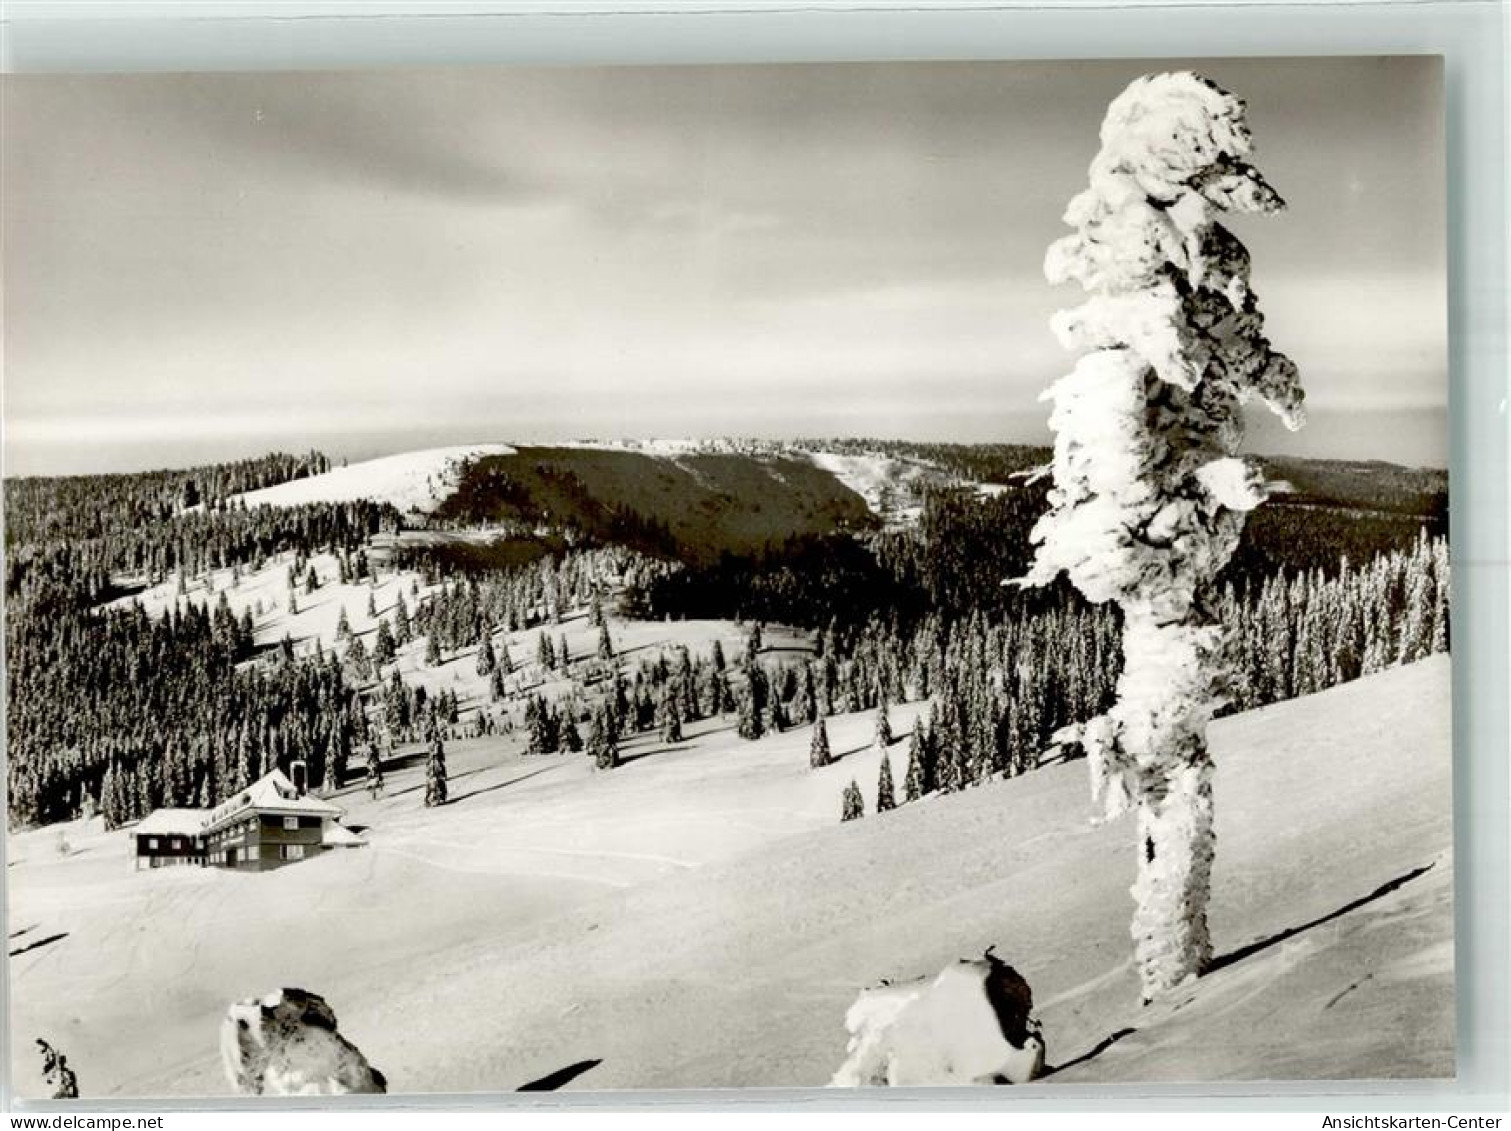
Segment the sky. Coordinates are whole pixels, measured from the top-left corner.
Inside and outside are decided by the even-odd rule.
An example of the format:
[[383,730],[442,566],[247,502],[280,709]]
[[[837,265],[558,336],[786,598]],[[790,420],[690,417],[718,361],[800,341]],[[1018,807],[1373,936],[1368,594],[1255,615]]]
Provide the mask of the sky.
[[878,436],[967,441],[1049,442],[1040,391],[1073,363],[1047,329],[1051,313],[1080,300],[1076,288],[1048,286],[1041,266],[1067,200],[1083,187],[1105,105],[1141,72],[1193,67],[1248,101],[1257,164],[1291,204],[1287,213],[1231,221],[1253,255],[1254,281],[1273,341],[1300,365],[1314,421],[1295,438],[1256,418],[1254,450],[1439,464],[1446,462],[1446,255],[1441,66],[1426,58],[874,64],[97,76],[5,76],[3,97],[4,465],[6,475],[128,470],[311,447],[352,458],[442,443],[631,436]]

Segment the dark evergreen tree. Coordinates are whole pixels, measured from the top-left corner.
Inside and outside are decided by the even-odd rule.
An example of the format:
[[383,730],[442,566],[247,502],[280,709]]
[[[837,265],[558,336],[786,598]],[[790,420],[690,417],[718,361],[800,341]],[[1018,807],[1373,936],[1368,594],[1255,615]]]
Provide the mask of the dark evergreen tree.
[[485,638],[478,650],[476,656],[476,672],[482,676],[490,676],[497,668],[497,658],[492,645],[491,639]]
[[884,695],[880,700],[877,709],[875,724],[875,743],[884,750],[893,743],[894,739],[889,717],[887,701]]
[[366,788],[371,798],[375,799],[382,794],[384,782],[378,745],[375,741],[369,741],[366,768]]
[[813,725],[813,732],[810,747],[810,766],[814,768],[822,767],[831,764],[833,760],[828,739],[826,723],[824,717],[820,716]]
[[842,798],[842,822],[858,819],[864,816],[864,799],[857,782],[853,778],[844,791]]
[[619,765],[619,752],[613,725],[606,711],[600,710],[594,714],[593,723],[586,751],[594,760],[595,767],[600,770],[612,769]]
[[889,758],[884,749],[880,762],[876,807],[876,812],[880,813],[895,808],[894,787]]
[[921,798],[925,792],[924,779],[924,764],[922,730],[922,720],[917,718],[910,736],[907,766],[904,785],[904,796],[906,801],[915,801]]
[[758,664],[750,669],[745,693],[741,700],[737,732],[741,738],[752,741],[760,739],[766,732],[766,715],[768,692],[766,676]]
[[387,620],[379,620],[372,653],[373,663],[379,667],[392,661],[397,653],[396,642]]
[[447,787],[448,783],[444,751],[440,730],[438,726],[433,729],[427,756],[424,802],[425,807],[434,807],[444,804],[448,799]]
[[759,654],[763,648],[763,635],[761,623],[757,620],[752,625],[746,641],[745,657],[747,666],[753,667]]
[[670,689],[664,695],[660,709],[661,733],[662,741],[668,743],[679,743],[683,741],[681,711],[676,697]]

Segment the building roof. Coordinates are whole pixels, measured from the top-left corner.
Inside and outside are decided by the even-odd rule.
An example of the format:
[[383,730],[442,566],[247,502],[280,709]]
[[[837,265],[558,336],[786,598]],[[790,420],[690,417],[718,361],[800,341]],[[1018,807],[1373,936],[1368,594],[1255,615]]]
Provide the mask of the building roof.
[[354,847],[366,844],[366,839],[353,831],[333,821],[326,826],[322,840],[325,845],[336,847]]
[[334,819],[340,817],[344,811],[339,807],[311,795],[300,796],[288,777],[275,769],[211,811],[204,823],[204,832],[212,831],[230,822],[241,819],[251,812],[264,813],[311,815]]
[[188,836],[195,837],[201,835],[208,812],[202,809],[162,808],[154,811],[137,823],[133,831],[136,835],[169,836]]

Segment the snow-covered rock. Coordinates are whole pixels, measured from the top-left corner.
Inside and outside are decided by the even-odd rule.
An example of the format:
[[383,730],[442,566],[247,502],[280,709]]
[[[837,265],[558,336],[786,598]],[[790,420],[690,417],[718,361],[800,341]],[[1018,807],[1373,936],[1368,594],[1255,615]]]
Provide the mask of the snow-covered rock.
[[1045,1046],[1028,983],[1010,966],[989,953],[979,960],[963,960],[946,967],[938,976],[897,984],[885,984],[863,990],[846,1015],[849,1056],[830,1082],[835,1087],[1029,1083],[1043,1072]]
[[221,1053],[226,1076],[237,1093],[251,1095],[319,1095],[360,1093],[387,1093],[387,1083],[382,1073],[371,1066],[359,1050],[338,1033],[335,1013],[321,996],[298,989],[284,989],[259,999],[244,999],[230,1005],[221,1029]]

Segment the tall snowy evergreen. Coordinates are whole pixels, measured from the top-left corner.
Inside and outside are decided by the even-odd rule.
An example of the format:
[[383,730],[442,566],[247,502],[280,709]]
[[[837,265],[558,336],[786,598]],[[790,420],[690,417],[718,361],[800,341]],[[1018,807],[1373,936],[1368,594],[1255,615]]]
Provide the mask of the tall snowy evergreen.
[[1212,764],[1205,738],[1207,722],[1226,700],[1227,660],[1223,632],[1215,619],[1213,581],[1235,550],[1247,513],[1265,499],[1268,488],[1255,467],[1238,457],[1244,430],[1241,405],[1257,397],[1294,429],[1302,425],[1302,393],[1294,363],[1270,347],[1249,281],[1249,253],[1216,219],[1223,212],[1276,213],[1284,203],[1247,159],[1253,146],[1241,101],[1209,81],[1185,72],[1141,77],[1113,101],[1101,127],[1101,148],[1090,166],[1090,186],[1071,201],[1064,218],[1075,231],[1050,247],[1044,268],[1051,283],[1078,281],[1091,295],[1081,306],[1057,314],[1052,327],[1067,349],[1090,351],[1046,393],[1056,436],[1050,510],[1033,530],[1038,555],[1026,582],[1045,585],[1063,572],[1091,602],[1115,602],[1122,610],[1124,666],[1112,710],[1075,728],[1089,756],[1093,790],[1109,818],[1136,809],[1140,850],[1132,933],[1145,1000],[1200,974],[1212,956],[1207,917],[1213,844]]

